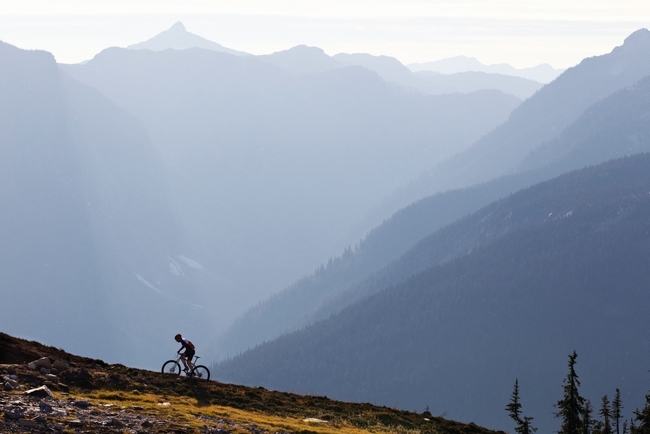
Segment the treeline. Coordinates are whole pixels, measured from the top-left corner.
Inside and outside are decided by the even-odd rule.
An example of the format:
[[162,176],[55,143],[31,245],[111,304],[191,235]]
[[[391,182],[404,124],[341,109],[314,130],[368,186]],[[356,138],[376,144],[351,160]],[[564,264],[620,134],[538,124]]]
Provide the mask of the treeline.
[[[601,399],[601,404],[597,414],[600,418],[594,418],[594,408],[590,400],[581,396],[579,391],[580,383],[575,368],[577,357],[575,350],[569,357],[569,372],[563,383],[563,397],[553,405],[558,410],[553,415],[561,420],[561,427],[557,434],[650,434],[650,393],[645,395],[645,406],[640,410],[633,411],[634,417],[628,420],[623,419],[622,412],[623,407],[620,390],[616,388],[613,400],[610,402],[608,395],[604,395]],[[516,424],[515,431],[519,434],[532,434],[538,430],[532,424],[533,417],[523,415],[519,394],[519,386],[518,379],[516,379],[510,401],[505,409]]]

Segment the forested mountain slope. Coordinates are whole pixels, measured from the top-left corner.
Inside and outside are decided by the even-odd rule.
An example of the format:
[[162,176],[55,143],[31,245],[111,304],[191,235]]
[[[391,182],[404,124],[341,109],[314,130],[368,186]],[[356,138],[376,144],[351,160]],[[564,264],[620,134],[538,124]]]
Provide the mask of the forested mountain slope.
[[[180,302],[198,321],[209,324],[211,319],[199,305],[208,304],[207,294],[200,292],[196,283],[202,273],[187,266],[178,256],[184,253],[181,228],[170,206],[160,162],[141,124],[97,92],[60,73],[52,55],[42,51],[25,51],[4,43],[0,43],[0,181],[0,228],[3,313],[0,317],[0,328],[8,332],[36,338],[97,357],[140,365],[156,364],[165,353],[163,342],[169,342],[182,320],[174,315]],[[178,264],[176,275],[169,267]]]
[[463,95],[428,96],[405,93],[381,80],[376,74],[360,67],[341,68],[320,73],[302,74],[291,72],[252,56],[237,56],[201,49],[153,51],[109,48],[84,65],[61,65],[62,69],[81,81],[96,88],[144,123],[156,151],[162,155],[170,182],[172,198],[189,245],[189,255],[220,277],[215,315],[221,328],[254,303],[281,289],[351,242],[343,237],[351,221],[357,220],[382,196],[444,156],[455,153],[506,119],[519,100],[492,90]]
[[[595,398],[620,387],[626,399],[640,400],[647,388],[642,379],[647,370],[649,317],[650,295],[646,288],[650,273],[650,155],[643,154],[565,175],[522,191],[479,211],[464,222],[485,222],[485,230],[459,231],[456,245],[467,253],[442,265],[431,267],[302,331],[287,335],[218,365],[216,372],[218,379],[278,389],[323,394],[346,400],[362,400],[404,408],[431,407],[434,413],[446,412],[452,418],[503,428],[510,426],[504,409],[516,376],[523,387],[526,411],[543,431],[553,430],[552,404],[560,398],[566,355],[575,349],[581,355],[580,370],[585,395]],[[496,235],[500,230],[508,233],[475,249],[476,241]]]
[[309,276],[298,281],[286,290],[252,309],[240,318],[218,339],[215,351],[217,358],[224,358],[253,347],[257,344],[305,326],[325,317],[347,305],[408,276],[413,272],[436,264],[443,257],[450,257],[460,254],[459,250],[447,252],[441,256],[423,258],[417,262],[419,269],[401,268],[401,260],[389,266],[391,279],[378,278],[383,272],[370,277],[376,271],[394,261],[421,240],[440,228],[488,204],[517,190],[545,180],[564,172],[628,155],[650,151],[650,78],[645,78],[628,88],[621,90],[591,106],[557,138],[541,146],[520,165],[520,173],[468,188],[440,193],[421,200],[400,211],[368,234],[355,250],[349,250]]

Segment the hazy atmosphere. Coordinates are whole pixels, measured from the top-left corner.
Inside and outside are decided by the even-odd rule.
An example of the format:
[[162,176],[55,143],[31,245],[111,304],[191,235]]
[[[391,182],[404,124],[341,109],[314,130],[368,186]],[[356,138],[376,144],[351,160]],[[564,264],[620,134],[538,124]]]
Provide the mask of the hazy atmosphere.
[[[535,2],[529,1],[356,1],[124,2],[27,0],[0,3],[0,266],[1,332],[82,355],[107,362],[156,371],[178,349],[177,332],[191,340],[217,382],[373,404],[421,413],[427,422],[438,417],[523,434],[558,432],[565,434],[646,434],[650,428],[650,396],[646,402],[647,422],[638,411],[650,386],[650,266],[650,4],[646,1]],[[584,398],[565,398],[576,359]],[[28,362],[2,347],[0,364]],[[579,424],[558,410],[572,405],[580,415]],[[609,400],[615,393],[624,403],[624,412]],[[6,391],[20,390],[4,377]],[[420,432],[458,432],[427,427]],[[335,431],[341,426],[320,420]]]
[[393,56],[403,63],[420,63],[461,55],[473,57],[486,64],[507,63],[520,68],[547,63],[558,69],[573,66],[583,58],[605,53],[631,32],[646,25],[650,19],[650,5],[643,0],[545,1],[516,0],[416,1],[369,0],[337,1],[287,0],[279,1],[245,0],[234,2],[189,0],[181,3],[177,1],[83,1],[7,0],[0,5],[0,39],[25,49],[42,49],[52,52],[60,63],[74,63],[89,59],[104,48],[112,46],[125,46],[148,38],[180,20],[192,32],[231,48],[255,54],[267,54],[301,44],[321,47],[330,55],[342,52]]

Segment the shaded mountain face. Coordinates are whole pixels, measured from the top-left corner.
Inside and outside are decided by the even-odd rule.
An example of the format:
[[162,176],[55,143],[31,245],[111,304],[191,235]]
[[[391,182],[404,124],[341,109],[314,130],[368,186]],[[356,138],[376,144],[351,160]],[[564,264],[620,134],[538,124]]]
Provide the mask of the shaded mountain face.
[[145,41],[135,44],[130,45],[126,48],[137,50],[145,49],[155,51],[160,51],[168,49],[182,50],[192,48],[200,48],[222,52],[234,55],[245,56],[250,54],[244,52],[231,49],[187,31],[184,25],[179,21],[167,30]]
[[[0,237],[3,246],[0,267],[3,278],[2,298],[5,309],[0,319],[0,328],[9,332],[41,339],[51,344],[81,351],[93,356],[143,366],[155,366],[175,345],[171,339],[178,331],[187,329],[189,335],[198,328],[177,317],[178,306],[184,306],[199,323],[210,324],[206,311],[196,306],[210,303],[207,294],[199,290],[200,273],[185,264],[178,257],[184,253],[181,230],[170,207],[160,161],[153,150],[143,126],[100,94],[61,74],[52,56],[46,52],[21,50],[4,43],[0,45],[2,99],[0,103],[1,143],[0,176],[1,184]],[[179,263],[176,274],[169,267]]]
[[[468,188],[440,193],[424,199],[401,210],[371,232],[354,250],[347,250],[311,275],[300,280],[282,292],[248,311],[217,339],[215,346],[216,357],[223,359],[289,332],[299,329],[326,317],[352,303],[400,281],[414,273],[469,251],[473,247],[453,245],[439,233],[434,240],[429,235],[441,228],[512,192],[551,178],[567,171],[642,152],[650,152],[650,125],[647,121],[650,111],[650,78],[645,78],[631,87],[624,89],[593,105],[557,138],[541,146],[525,160],[520,173]],[[476,239],[475,247],[493,238],[486,238],[481,241]],[[464,238],[474,240],[468,233]],[[507,232],[501,230],[499,237]]]
[[375,202],[393,188],[429,166],[430,162],[455,153],[504,120],[519,101],[498,92],[483,91],[467,95],[425,96],[400,92],[367,70],[355,66],[316,74],[297,75],[253,57],[237,57],[205,50],[193,50],[157,52],[108,49],[85,65],[61,66],[74,77],[98,89],[145,124],[154,145],[165,161],[174,199],[191,251],[190,255],[221,279],[213,287],[219,302],[216,316],[222,326],[259,300],[289,284],[297,276],[304,275],[326,257],[351,241],[340,235]]
[[544,143],[556,138],[588,108],[593,104],[619,90],[627,87],[650,74],[650,31],[642,29],[629,36],[622,46],[616,48],[609,54],[585,59],[577,66],[569,69],[551,83],[545,86],[533,96],[525,101],[513,112],[508,121],[485,136],[463,152],[438,165],[419,181],[396,192],[375,214],[375,221],[380,221],[398,209],[421,198],[440,191],[472,185],[516,172],[528,154]]
[[[580,356],[577,369],[583,386],[580,393],[593,400],[620,387],[624,402],[639,402],[647,389],[640,377],[647,371],[647,359],[650,294],[647,290],[650,231],[650,155],[644,154],[565,175],[517,193],[454,225],[458,229],[455,243],[469,254],[423,271],[311,327],[260,346],[216,367],[217,379],[259,386],[326,395],[346,400],[360,400],[405,408],[430,407],[434,414],[445,412],[451,418],[506,429],[511,426],[504,408],[509,399],[515,377],[519,379],[525,413],[534,417],[534,425],[547,432],[557,428],[552,406],[562,395],[562,380],[566,374],[566,356],[575,349]],[[476,233],[479,237],[506,230],[506,234],[477,248],[463,234]]]

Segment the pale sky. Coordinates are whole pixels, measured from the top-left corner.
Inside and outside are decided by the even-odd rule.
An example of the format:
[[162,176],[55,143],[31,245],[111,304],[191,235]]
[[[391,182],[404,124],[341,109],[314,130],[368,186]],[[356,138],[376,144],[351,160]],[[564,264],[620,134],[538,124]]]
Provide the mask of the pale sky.
[[405,64],[425,62],[460,55],[475,57],[485,64],[506,63],[522,68],[548,62],[557,69],[572,66],[584,58],[609,52],[635,30],[650,27],[650,0],[644,0],[427,0],[212,0],[118,0],[114,1],[82,0],[0,0],[0,40],[25,49],[42,49],[52,52],[60,63],[74,63],[89,59],[106,47],[125,46],[146,40],[181,20],[189,31],[228,47],[254,54],[266,54],[303,44],[322,48],[328,54],[361,52],[395,57]]

